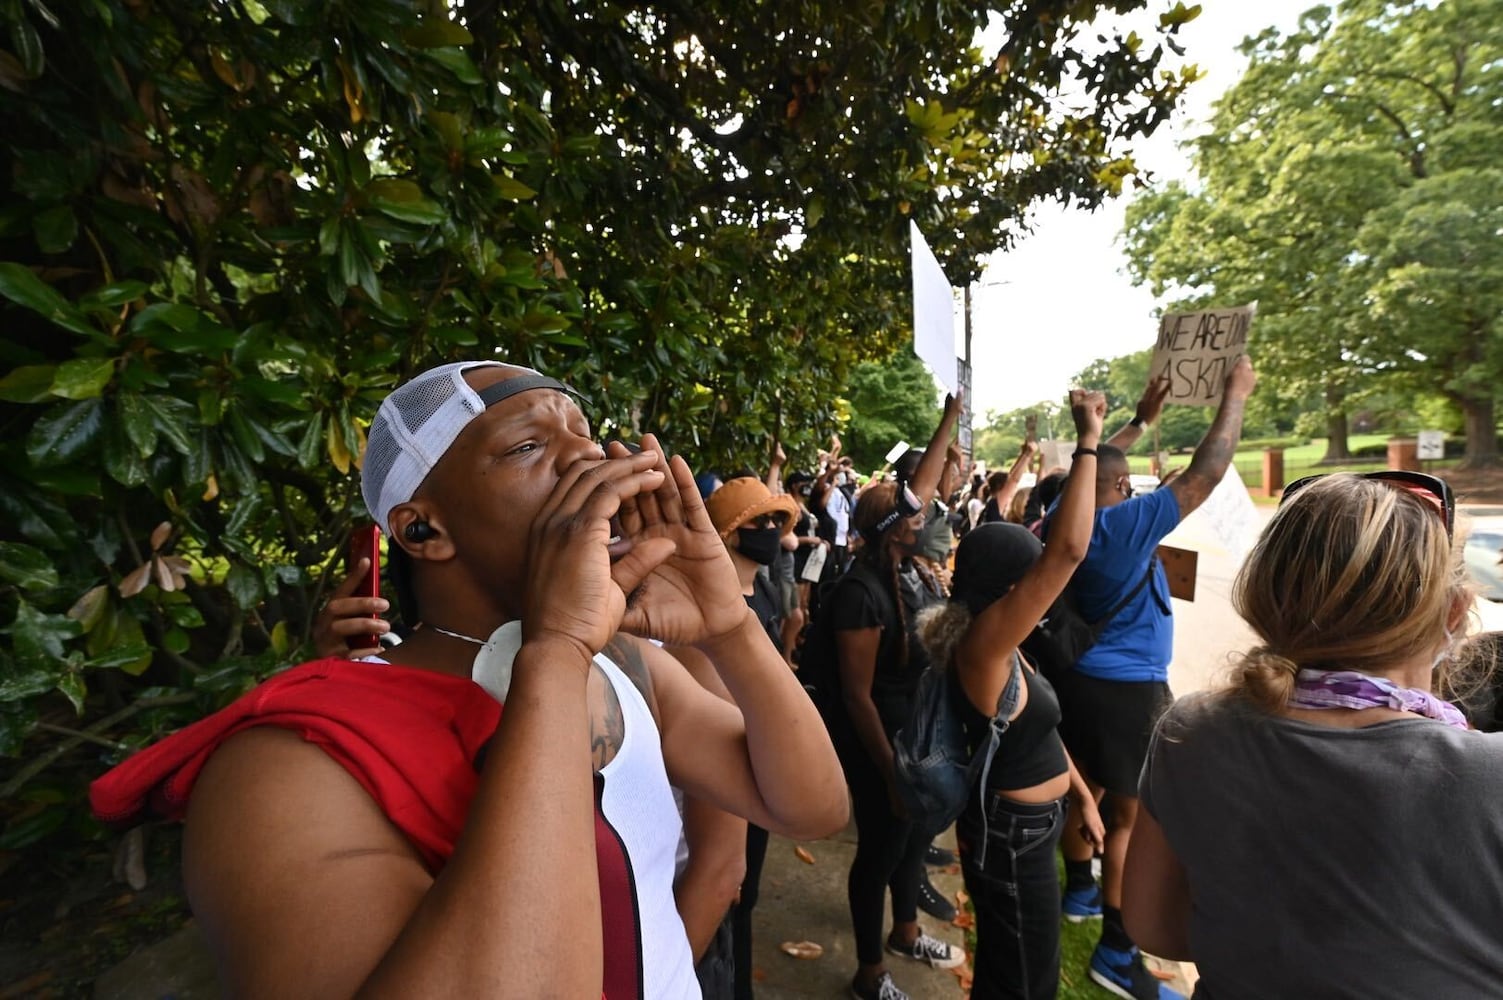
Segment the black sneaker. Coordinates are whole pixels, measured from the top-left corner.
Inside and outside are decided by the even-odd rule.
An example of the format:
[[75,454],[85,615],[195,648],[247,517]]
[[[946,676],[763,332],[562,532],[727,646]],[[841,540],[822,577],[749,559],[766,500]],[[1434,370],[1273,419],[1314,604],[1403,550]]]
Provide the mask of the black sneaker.
[[1090,959],[1088,974],[1091,980],[1124,1000],[1186,1000],[1182,995],[1157,979],[1145,966],[1140,952],[1135,946],[1129,951],[1119,951],[1099,942]]
[[956,863],[957,859],[955,852],[930,844],[926,850],[924,863],[931,867],[947,867]]
[[937,919],[947,923],[954,920],[957,912],[953,903],[933,886],[926,872],[924,877],[920,884],[918,898],[918,907],[927,914]]

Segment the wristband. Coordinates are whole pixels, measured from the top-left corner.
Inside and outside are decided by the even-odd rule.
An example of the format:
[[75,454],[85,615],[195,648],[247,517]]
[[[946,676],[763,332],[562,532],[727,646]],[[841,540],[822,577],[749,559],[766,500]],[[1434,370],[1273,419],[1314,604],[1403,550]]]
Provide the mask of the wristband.
[[1146,422],[1142,417],[1135,415],[1129,422],[1129,426],[1141,429],[1145,426]]
[[1077,448],[1072,455],[1072,460],[1077,459],[1083,456],[1099,457],[1096,449],[1092,448]]

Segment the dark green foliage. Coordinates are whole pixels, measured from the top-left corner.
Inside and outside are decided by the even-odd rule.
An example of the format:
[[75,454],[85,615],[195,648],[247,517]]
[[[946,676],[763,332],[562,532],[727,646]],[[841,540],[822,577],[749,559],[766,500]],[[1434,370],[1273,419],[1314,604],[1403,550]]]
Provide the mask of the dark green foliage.
[[[580,387],[602,432],[657,432],[701,466],[761,465],[776,432],[792,454],[827,436],[857,363],[884,358],[909,338],[906,223],[916,217],[957,283],[974,276],[976,258],[1011,239],[1031,202],[1048,196],[1095,205],[1133,171],[1125,142],[1163,121],[1185,80],[1159,66],[1164,39],[1111,38],[1085,55],[1076,38],[1097,8],[1132,9],[1142,3],[592,3],[401,0],[0,0],[0,321],[0,754],[18,761],[0,783],[0,833],[11,847],[47,836],[48,808],[19,796],[41,772],[75,784],[146,741],[224,703],[301,655],[358,505],[357,466],[376,401],[397,381],[438,361],[497,356],[540,366]],[[984,62],[969,41],[990,15],[1009,25],[1003,56]],[[1068,111],[1050,103],[1062,87],[1072,92]]]

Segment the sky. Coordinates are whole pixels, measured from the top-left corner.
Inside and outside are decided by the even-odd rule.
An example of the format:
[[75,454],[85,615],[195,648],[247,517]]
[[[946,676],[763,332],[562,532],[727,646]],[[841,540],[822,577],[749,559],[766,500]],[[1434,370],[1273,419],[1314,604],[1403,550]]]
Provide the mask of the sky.
[[[1093,212],[1047,204],[1032,214],[1033,233],[1006,252],[993,255],[977,288],[973,288],[973,375],[972,404],[975,426],[982,426],[987,411],[1010,411],[1047,399],[1064,398],[1073,375],[1098,358],[1114,357],[1151,346],[1157,329],[1155,300],[1148,289],[1132,287],[1117,240],[1130,194],[1126,194]],[[1181,110],[1150,140],[1139,140],[1132,148],[1139,165],[1154,173],[1155,184],[1191,177],[1190,156],[1178,144],[1203,132],[1214,100],[1239,78],[1246,61],[1236,50],[1242,39],[1273,25],[1287,32],[1316,0],[1202,0],[1202,14],[1181,28],[1177,39],[1186,49],[1185,61],[1198,64],[1206,75],[1190,87]],[[1122,23],[1147,38],[1146,28],[1169,3],[1154,2],[1151,15],[1122,19]]]

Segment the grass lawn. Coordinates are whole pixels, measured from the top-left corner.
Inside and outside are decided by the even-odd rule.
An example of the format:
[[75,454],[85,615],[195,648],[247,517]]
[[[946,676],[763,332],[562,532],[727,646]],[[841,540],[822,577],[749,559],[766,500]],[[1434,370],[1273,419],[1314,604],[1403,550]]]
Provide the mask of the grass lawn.
[[[1337,466],[1317,466],[1325,452],[1326,439],[1318,438],[1305,445],[1284,449],[1284,480],[1286,484],[1308,475],[1337,471],[1362,472],[1387,469],[1386,459],[1380,458]],[[1238,451],[1234,457],[1234,464],[1256,502],[1274,503],[1277,499],[1258,496],[1262,477],[1263,448]],[[1385,442],[1391,436],[1386,434],[1354,434],[1349,437],[1349,447],[1353,450],[1369,445]],[[1130,470],[1136,474],[1148,474],[1150,460],[1145,456],[1129,456]],[[1182,468],[1189,463],[1191,456],[1187,454],[1175,454],[1170,457],[1169,468]],[[1425,463],[1427,471],[1449,468],[1457,464],[1457,459]]]

